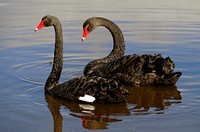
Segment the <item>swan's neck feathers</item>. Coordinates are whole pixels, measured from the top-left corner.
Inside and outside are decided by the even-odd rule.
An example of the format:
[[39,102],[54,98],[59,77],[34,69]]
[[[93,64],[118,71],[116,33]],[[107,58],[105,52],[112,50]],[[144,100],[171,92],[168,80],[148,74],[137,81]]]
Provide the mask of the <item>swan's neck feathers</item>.
[[48,90],[52,89],[57,83],[58,85],[58,81],[59,81],[62,70],[63,64],[63,40],[62,27],[60,21],[57,19],[53,20],[55,21],[54,27],[55,33],[55,42],[54,57],[52,70],[46,82],[45,88]]
[[90,103],[95,101],[95,98],[93,96],[85,94],[83,97],[79,97],[79,100],[82,101],[86,102],[90,102]]

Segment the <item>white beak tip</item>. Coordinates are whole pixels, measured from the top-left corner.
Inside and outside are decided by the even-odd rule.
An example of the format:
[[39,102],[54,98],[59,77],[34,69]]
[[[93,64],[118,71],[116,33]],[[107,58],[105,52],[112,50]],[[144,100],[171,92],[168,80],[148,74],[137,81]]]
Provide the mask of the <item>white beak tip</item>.
[[84,41],[85,39],[85,37],[82,37],[81,40]]
[[39,30],[38,28],[35,28],[34,32],[35,30],[35,32]]

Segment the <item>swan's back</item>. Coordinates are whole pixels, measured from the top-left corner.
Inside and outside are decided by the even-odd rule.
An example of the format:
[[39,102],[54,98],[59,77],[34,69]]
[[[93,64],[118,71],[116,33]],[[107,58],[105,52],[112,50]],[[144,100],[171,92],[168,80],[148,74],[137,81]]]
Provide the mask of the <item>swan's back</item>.
[[[127,55],[122,57],[118,59],[113,60],[113,61],[102,66],[98,69],[94,71],[93,71],[92,75],[101,76],[101,77],[110,78],[118,80],[135,85],[174,85],[180,76],[181,74],[180,72],[174,73],[173,72],[175,65],[172,60],[168,57],[167,58],[163,58],[161,54],[134,54],[130,55]],[[168,78],[168,81],[164,81],[167,80]]]

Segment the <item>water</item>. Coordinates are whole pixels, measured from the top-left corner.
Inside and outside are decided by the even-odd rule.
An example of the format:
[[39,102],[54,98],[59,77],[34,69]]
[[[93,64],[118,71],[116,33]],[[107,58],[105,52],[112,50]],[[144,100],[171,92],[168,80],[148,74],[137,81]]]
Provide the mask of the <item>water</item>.
[[[199,80],[200,76],[200,52],[200,1],[196,0],[160,0],[148,1],[142,0],[138,1],[134,0],[121,1],[117,0],[113,1],[67,0],[54,1],[40,0],[32,1],[22,0],[16,1],[12,0],[8,1],[2,0],[0,3],[0,26],[1,30],[0,37],[0,85],[1,89],[0,96],[0,131],[5,132],[10,131],[23,132],[76,131],[74,132],[83,131],[97,130],[106,131],[134,131],[141,132],[150,131],[166,132],[170,131],[179,132],[197,132],[200,128],[200,105],[200,84]],[[36,33],[33,31],[43,16],[48,14],[55,15],[62,21],[64,36],[64,66],[61,79],[61,82],[72,78],[81,75],[84,67],[89,61],[106,56],[110,51],[112,47],[112,41],[111,36],[107,30],[103,28],[96,29],[87,39],[84,43],[81,42],[82,28],[82,23],[88,18],[94,16],[100,16],[108,18],[117,23],[122,30],[124,34],[126,42],[126,54],[139,53],[161,53],[165,56],[170,56],[176,64],[175,71],[181,71],[184,73],[175,87],[162,87],[158,88],[152,87],[138,89],[134,88],[131,89],[131,96],[127,104],[114,105],[98,104],[82,104],[60,100],[44,94],[43,86],[48,76],[52,66],[54,36],[54,32],[52,28],[46,28]]]

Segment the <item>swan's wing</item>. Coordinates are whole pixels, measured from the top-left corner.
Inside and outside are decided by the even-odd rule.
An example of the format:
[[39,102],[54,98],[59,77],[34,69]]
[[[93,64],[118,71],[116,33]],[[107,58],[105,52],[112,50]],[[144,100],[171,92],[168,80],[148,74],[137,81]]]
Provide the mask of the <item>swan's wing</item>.
[[[127,100],[127,96],[129,92],[126,90],[122,84],[114,80],[110,79],[106,79],[101,77],[91,76],[80,76],[82,77],[75,78],[68,81],[62,84],[58,85],[50,91],[48,92],[51,94],[55,96],[59,96],[59,97],[67,99],[76,101],[80,100],[80,97],[85,97],[83,96],[88,95],[94,97],[93,100],[95,100],[98,102],[116,102],[114,103],[120,102],[124,102]],[[94,102],[89,99],[90,100],[86,102]]]
[[160,76],[155,73],[149,73],[142,75],[141,74],[135,75],[134,76],[118,73],[111,75],[109,76],[112,76],[112,79],[118,80],[123,83],[130,84],[137,87],[142,86],[158,85],[159,87],[159,85],[166,86],[171,86],[175,85],[179,78],[182,74],[181,72],[172,72],[174,73],[167,74]]
[[168,57],[167,58],[163,58],[160,54],[141,54],[143,55],[138,54],[134,54],[132,55],[127,55],[113,61],[104,65],[97,70],[95,71],[95,75],[105,77],[109,74],[114,74],[118,73],[128,75],[134,76],[134,75],[150,73],[155,73],[158,75],[162,75],[172,73],[175,66],[175,65],[172,60]]
[[126,83],[131,84],[136,86],[145,85],[175,85],[175,84],[178,80],[181,74],[180,72],[173,72],[175,65],[172,60],[168,57],[167,58],[163,58],[160,54],[141,54],[143,55],[138,54],[134,54],[132,55],[128,55],[115,60],[111,62],[106,64],[94,72],[94,75],[101,76],[105,78],[113,79],[121,81],[122,83]]

